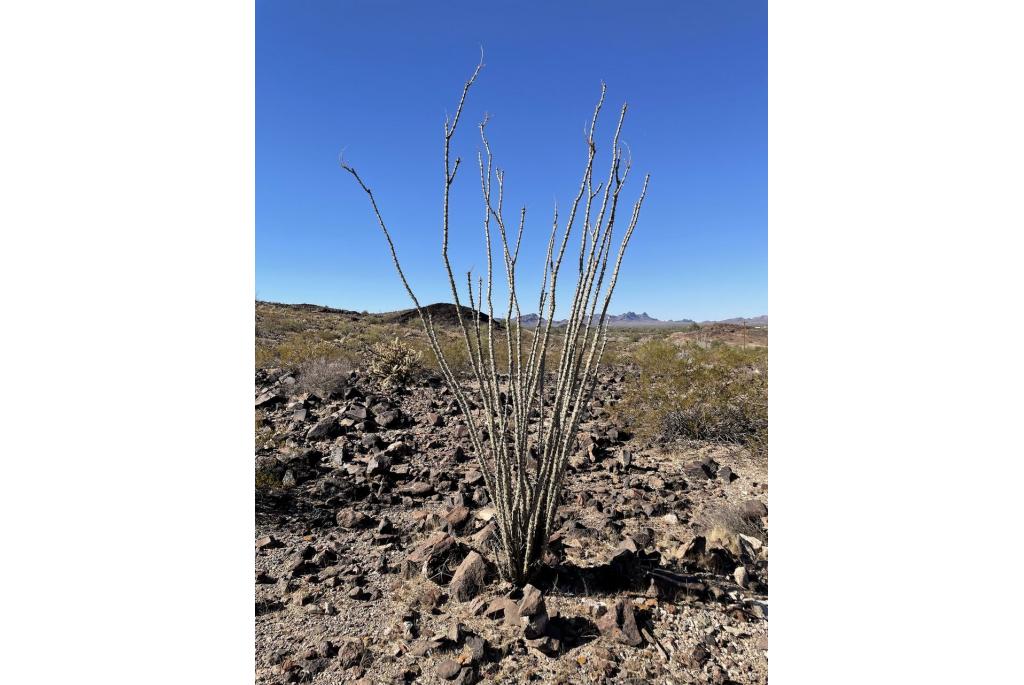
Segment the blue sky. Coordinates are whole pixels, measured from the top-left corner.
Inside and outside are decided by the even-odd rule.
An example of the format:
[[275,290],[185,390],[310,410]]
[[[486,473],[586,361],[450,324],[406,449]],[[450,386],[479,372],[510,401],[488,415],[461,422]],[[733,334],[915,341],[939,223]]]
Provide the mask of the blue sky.
[[412,285],[423,303],[451,300],[440,257],[443,124],[484,47],[486,65],[469,98],[452,150],[464,159],[454,190],[450,255],[456,272],[485,269],[476,126],[485,111],[491,114],[488,133],[497,165],[506,170],[506,209],[527,205],[527,221],[520,262],[520,299],[535,303],[554,200],[566,208],[578,187],[586,153],[582,133],[605,80],[609,91],[598,132],[598,169],[605,173],[615,115],[624,100],[631,105],[622,136],[632,150],[635,169],[622,197],[632,205],[645,171],[651,174],[649,193],[623,265],[611,312],[644,311],[657,318],[714,319],[767,313],[767,3],[724,0],[606,2],[602,0],[504,3],[318,0],[258,0],[256,22],[256,296],[269,301],[314,303],[356,310],[383,311],[410,307],[364,193],[336,163],[341,149],[375,192]]

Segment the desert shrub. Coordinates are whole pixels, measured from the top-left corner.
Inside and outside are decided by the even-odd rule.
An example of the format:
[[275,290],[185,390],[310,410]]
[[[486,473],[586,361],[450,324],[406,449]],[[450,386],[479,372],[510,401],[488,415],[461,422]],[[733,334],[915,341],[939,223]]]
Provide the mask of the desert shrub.
[[[739,506],[732,504],[714,508],[704,515],[701,527],[710,542],[718,542],[723,541],[734,542],[736,536],[740,534],[756,538],[767,544],[768,540],[768,532],[760,520],[753,520],[743,514]],[[730,547],[728,543],[719,546]]]
[[[450,337],[438,342],[440,349],[445,359],[453,372],[461,376],[469,372],[471,367],[467,350],[463,341],[454,337]],[[436,357],[431,351],[431,357],[434,361],[435,367],[438,367]]]
[[293,332],[300,332],[306,328],[306,321],[299,315],[290,311],[271,308],[258,303],[256,309],[256,333],[257,337]]
[[345,386],[354,367],[352,363],[346,358],[342,357],[330,359],[326,357],[317,357],[300,362],[297,367],[299,390],[313,393],[321,397],[326,397]]
[[268,490],[279,489],[283,487],[283,481],[280,474],[274,468],[262,467],[258,465],[255,472],[255,486],[257,490]]
[[372,345],[368,348],[365,359],[367,373],[386,393],[404,388],[422,370],[422,354],[415,350],[407,343],[396,337],[392,339],[379,342]]
[[255,350],[255,365],[257,369],[268,368],[273,366],[277,363],[276,346],[271,344],[261,343],[257,342]]
[[616,367],[628,363],[631,359],[627,345],[623,342],[609,340],[602,360],[606,368]]
[[336,339],[328,332],[306,331],[292,334],[278,344],[268,343],[258,344],[256,348],[256,364],[259,369],[273,366],[279,366],[301,373],[303,367],[311,363],[344,362],[351,366],[358,357],[356,350]]
[[271,436],[270,427],[269,427],[265,412],[261,410],[255,410],[255,442],[257,447],[269,440]]
[[331,345],[319,336],[306,332],[291,335],[283,342],[277,346],[277,356],[280,364],[288,368],[296,369],[304,363],[314,359],[325,358],[331,354]]
[[688,344],[681,349],[667,340],[653,339],[638,347],[633,354],[639,371],[629,379],[619,409],[641,437],[670,440],[681,438],[740,443],[761,455],[767,452],[767,349],[735,347],[718,343],[709,345]]

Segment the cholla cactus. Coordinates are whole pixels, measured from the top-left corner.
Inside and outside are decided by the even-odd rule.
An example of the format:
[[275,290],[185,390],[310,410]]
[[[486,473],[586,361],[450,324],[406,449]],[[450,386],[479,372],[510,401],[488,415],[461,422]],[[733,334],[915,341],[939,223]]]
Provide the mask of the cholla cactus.
[[370,347],[367,354],[367,372],[379,385],[384,392],[391,392],[404,388],[421,367],[422,355],[397,337],[392,340],[379,341]]
[[[597,369],[607,342],[607,313],[623,256],[637,222],[650,176],[645,177],[611,271],[607,271],[620,194],[630,172],[630,159],[624,157],[619,138],[627,108],[623,104],[613,139],[607,180],[594,182],[593,173],[596,150],[594,132],[605,95],[604,84],[587,132],[587,158],[581,181],[559,239],[559,214],[556,206],[544,264],[537,311],[543,321],[525,341],[515,271],[526,217],[526,207],[519,212],[518,233],[511,245],[503,211],[504,172],[496,168],[485,132],[486,116],[479,126],[482,150],[477,154],[484,205],[483,227],[487,259],[486,291],[481,277],[474,298],[472,274],[466,274],[470,315],[463,315],[462,301],[448,257],[450,191],[462,159],[451,160],[451,144],[469,91],[484,65],[480,63],[464,86],[457,110],[444,124],[444,182],[442,224],[442,256],[475,383],[462,384],[445,358],[429,311],[421,307],[402,270],[392,239],[374,195],[355,169],[342,158],[341,164],[366,192],[400,278],[416,308],[447,385],[451,389],[469,429],[469,436],[495,509],[502,558],[496,560],[504,578],[520,585],[528,581],[541,561],[552,529],[568,458],[575,447],[577,429],[596,382]],[[553,375],[545,366],[555,312],[557,279],[571,234],[579,226],[578,275]],[[500,373],[496,357],[493,295],[492,227],[498,230],[508,289],[504,334],[507,373]],[[545,393],[545,383],[554,384],[553,400]],[[488,317],[482,322],[485,297]],[[470,394],[477,395],[475,405],[469,401]]]

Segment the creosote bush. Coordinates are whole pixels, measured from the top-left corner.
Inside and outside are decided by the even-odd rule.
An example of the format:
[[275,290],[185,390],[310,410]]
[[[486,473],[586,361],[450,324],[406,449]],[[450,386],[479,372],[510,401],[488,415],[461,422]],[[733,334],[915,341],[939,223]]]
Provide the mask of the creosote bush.
[[405,388],[422,369],[422,354],[397,337],[392,339],[378,342],[368,348],[366,356],[366,366],[368,375],[386,392],[392,392]]
[[[613,138],[607,176],[594,178],[596,147],[594,134],[605,95],[604,85],[586,133],[586,159],[578,191],[563,215],[555,207],[536,303],[543,322],[535,331],[524,331],[516,274],[527,210],[522,206],[511,224],[504,211],[504,172],[496,167],[486,132],[487,116],[479,123],[480,144],[477,160],[483,202],[482,223],[486,255],[486,275],[474,278],[470,271],[457,280],[448,257],[450,191],[463,160],[452,156],[451,143],[461,118],[466,97],[483,66],[481,61],[467,82],[454,113],[444,124],[441,254],[461,331],[465,357],[453,355],[450,363],[429,311],[423,308],[404,274],[390,231],[375,196],[354,167],[342,159],[341,165],[367,194],[373,214],[386,240],[396,271],[417,311],[440,370],[466,421],[470,440],[495,511],[501,553],[496,561],[503,577],[519,585],[528,581],[538,568],[553,527],[568,458],[575,446],[577,429],[596,384],[597,373],[607,342],[607,313],[625,251],[637,223],[650,178],[646,177],[630,212],[610,271],[613,229],[620,215],[619,199],[632,167],[620,138],[627,107],[623,104]],[[552,336],[558,277],[573,232],[579,258],[568,258],[576,278],[563,331]],[[504,267],[506,292],[496,294],[505,309],[503,331],[495,327],[494,258]],[[467,381],[452,366],[466,357],[472,373]],[[469,314],[463,314],[463,299],[468,300]]]
[[768,385],[767,348],[741,347],[718,343],[707,345],[691,343],[681,347],[661,338],[645,342],[635,350],[634,357],[638,370],[629,378],[619,410],[639,435],[646,438],[670,440],[680,438],[738,443],[746,446],[759,455],[766,455],[768,422]]

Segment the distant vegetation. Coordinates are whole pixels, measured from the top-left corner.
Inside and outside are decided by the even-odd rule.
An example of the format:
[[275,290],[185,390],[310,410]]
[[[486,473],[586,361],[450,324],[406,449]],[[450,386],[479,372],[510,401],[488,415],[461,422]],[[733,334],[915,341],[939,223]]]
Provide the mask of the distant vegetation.
[[[660,441],[691,439],[743,444],[759,455],[767,452],[767,329],[727,324],[618,328],[611,331],[603,365],[626,374],[623,399],[617,410],[643,438]],[[437,374],[437,362],[417,321],[404,312],[370,314],[303,305],[285,305],[257,302],[256,363],[258,368],[283,367],[295,372],[302,388],[323,396],[342,383],[355,368],[380,378],[385,386],[394,389],[424,372]],[[431,305],[432,316],[445,324],[438,327],[439,341],[449,363],[457,374],[470,372],[466,348],[451,305]],[[496,336],[496,356],[500,370],[507,369],[507,352],[503,336]],[[553,369],[558,360],[554,346],[549,352],[548,366]],[[524,331],[524,340],[531,341],[535,331]]]
[[768,427],[768,355],[766,347],[732,345],[720,342],[703,343],[685,342],[681,345],[666,339],[652,339],[636,347],[630,356],[633,366],[619,410],[639,435],[652,439],[671,440],[680,438],[737,443],[746,446],[758,454],[766,454]]

